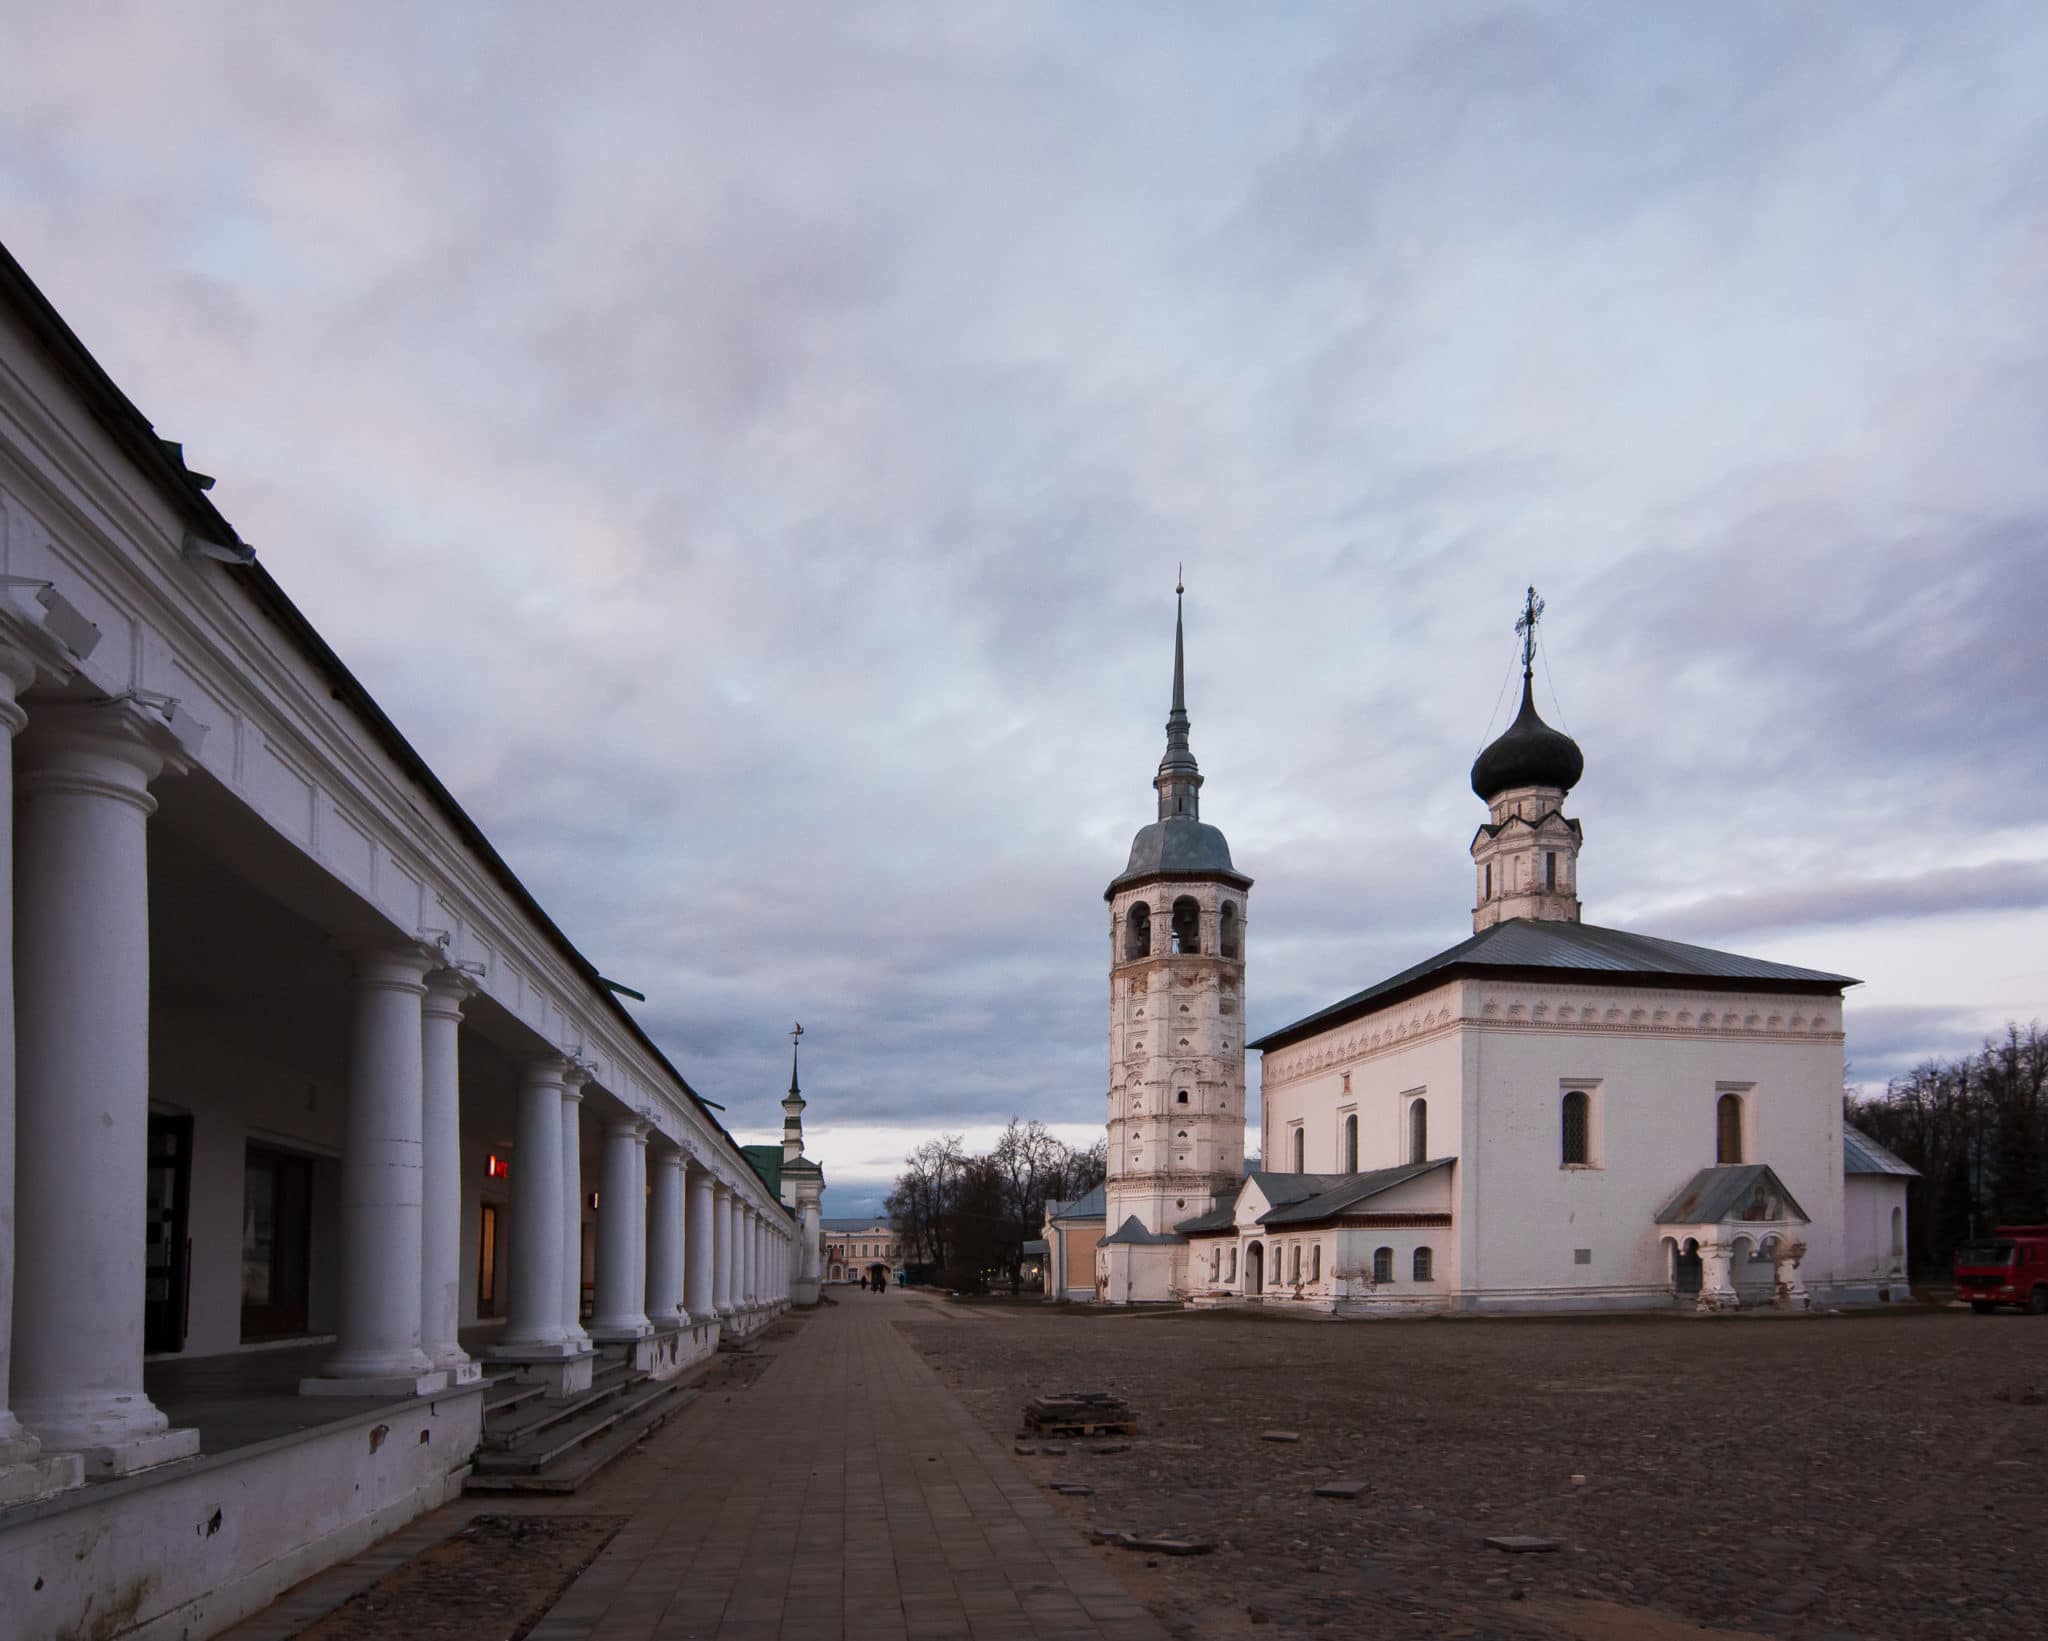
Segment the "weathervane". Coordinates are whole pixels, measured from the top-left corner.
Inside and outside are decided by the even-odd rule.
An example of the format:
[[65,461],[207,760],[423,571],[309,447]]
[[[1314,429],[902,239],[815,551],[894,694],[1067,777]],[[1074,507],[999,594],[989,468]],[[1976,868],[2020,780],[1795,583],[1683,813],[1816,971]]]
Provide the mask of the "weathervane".
[[1536,628],[1545,608],[1544,600],[1539,599],[1532,584],[1528,589],[1524,610],[1516,621],[1515,629],[1522,642],[1525,678],[1533,675],[1533,655],[1536,647]]
[[795,1046],[798,1040],[804,1033],[804,1029],[800,1023],[795,1023],[790,1034],[793,1046]]

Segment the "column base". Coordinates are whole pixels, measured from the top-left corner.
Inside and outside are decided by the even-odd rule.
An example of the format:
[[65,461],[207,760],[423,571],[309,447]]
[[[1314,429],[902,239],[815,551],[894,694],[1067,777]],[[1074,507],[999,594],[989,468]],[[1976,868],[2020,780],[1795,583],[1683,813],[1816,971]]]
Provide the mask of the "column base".
[[301,1379],[298,1393],[303,1396],[399,1398],[428,1395],[448,1388],[451,1376],[447,1370],[432,1370],[416,1373],[338,1377],[318,1376]]
[[515,1367],[519,1382],[543,1385],[545,1400],[561,1400],[589,1389],[593,1381],[596,1354],[593,1350],[563,1354],[542,1346],[535,1349],[507,1345],[487,1348],[484,1354],[491,1362]]
[[613,1344],[630,1343],[647,1337],[654,1332],[652,1324],[642,1318],[633,1321],[593,1325],[590,1336],[595,1344]]
[[539,1341],[507,1341],[484,1347],[482,1354],[486,1362],[524,1363],[570,1358],[586,1353],[590,1347],[566,1339]]
[[0,1508],[28,1502],[82,1485],[84,1478],[84,1460],[78,1453],[47,1454],[0,1464]]
[[181,1428],[124,1438],[111,1443],[83,1448],[76,1455],[88,1480],[114,1479],[197,1455],[201,1446],[197,1429]]

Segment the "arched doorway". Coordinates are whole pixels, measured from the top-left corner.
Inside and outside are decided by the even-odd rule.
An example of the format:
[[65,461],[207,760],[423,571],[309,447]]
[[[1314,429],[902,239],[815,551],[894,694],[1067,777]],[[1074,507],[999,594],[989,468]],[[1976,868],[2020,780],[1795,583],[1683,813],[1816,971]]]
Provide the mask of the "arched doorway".
[[865,1272],[870,1289],[875,1290],[885,1289],[889,1283],[890,1269],[885,1263],[875,1262],[868,1265]]
[[1703,1287],[1703,1262],[1697,1241],[1688,1237],[1682,1243],[1666,1244],[1672,1248],[1672,1282],[1674,1297],[1683,1301],[1696,1301]]
[[1245,1292],[1249,1295],[1257,1295],[1263,1292],[1263,1249],[1260,1243],[1254,1242],[1248,1245],[1246,1256],[1246,1275]]

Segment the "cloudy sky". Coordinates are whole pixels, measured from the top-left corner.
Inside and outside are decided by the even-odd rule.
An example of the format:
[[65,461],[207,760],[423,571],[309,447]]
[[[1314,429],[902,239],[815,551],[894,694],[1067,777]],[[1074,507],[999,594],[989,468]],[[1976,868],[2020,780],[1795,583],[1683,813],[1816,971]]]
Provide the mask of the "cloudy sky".
[[1849,972],[1851,1076],[1871,1082],[2045,1011],[2048,549],[2048,13],[2016,5],[796,6],[60,6],[16,16],[0,59],[0,234],[129,395],[218,482],[216,500],[588,956],[649,994],[643,1020],[743,1133],[773,1130],[790,1018],[804,1019],[813,1135],[839,1215],[862,1212],[916,1140],[1031,1114],[1089,1131],[1105,1086],[1107,883],[1150,810],[1168,686],[1175,565],[1187,563],[1191,706],[1206,809],[1251,875],[1250,1024],[1273,1028],[1469,933],[1470,760],[1494,724],[1525,583],[1550,602],[1539,701],[1584,744],[1587,919]]

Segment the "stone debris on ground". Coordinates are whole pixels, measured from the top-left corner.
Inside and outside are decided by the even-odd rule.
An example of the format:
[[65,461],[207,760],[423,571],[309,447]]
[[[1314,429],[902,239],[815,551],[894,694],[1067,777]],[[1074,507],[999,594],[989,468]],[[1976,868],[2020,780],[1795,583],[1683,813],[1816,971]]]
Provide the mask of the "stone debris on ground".
[[1336,1480],[1317,1485],[1312,1491],[1315,1497],[1344,1500],[1355,1500],[1369,1491],[1369,1483],[1355,1480]]
[[1518,1554],[1555,1552],[1562,1549],[1562,1540],[1540,1536],[1510,1534],[1489,1536],[1483,1541],[1490,1547],[1504,1552]]
[[1261,1432],[1261,1439],[1266,1442],[1280,1444],[1297,1444],[1301,1439],[1299,1432],[1275,1429]]
[[[902,1330],[998,1436],[1037,1386],[1062,1380],[1109,1385],[1147,1417],[1127,1456],[1086,1470],[1095,1496],[1057,1505],[1083,1540],[1089,1521],[1152,1525],[1170,1500],[1169,1538],[1213,1544],[1205,1557],[1160,1556],[1157,1569],[1107,1540],[1100,1549],[1173,1634],[1210,1641],[1262,1635],[1406,1641],[1459,1636],[1509,1641],[1697,1641],[1737,1634],[1944,1641],[2048,1635],[2048,1587],[2024,1556],[1982,1554],[1987,1529],[2026,1531],[2042,1518],[2037,1478],[2048,1470],[2048,1412],[2034,1402],[2044,1327],[2022,1316],[2000,1325],[1932,1309],[1856,1315],[1822,1329],[1801,1318],[1731,1327],[1686,1317],[1389,1322],[1306,1329],[1249,1313],[1136,1315],[1105,1328],[1094,1313],[1049,1306],[977,1331],[906,1317]],[[1554,1538],[1558,1551],[1513,1554],[1485,1548],[1484,1536]],[[1316,1494],[1317,1472],[1370,1485],[1345,1506]],[[1266,1443],[1266,1431],[1298,1435],[1298,1443]]]
[[1133,1433],[1136,1425],[1129,1405],[1120,1397],[1105,1391],[1068,1391],[1036,1396],[1024,1405],[1024,1423],[1032,1433],[1079,1437]]

